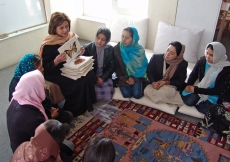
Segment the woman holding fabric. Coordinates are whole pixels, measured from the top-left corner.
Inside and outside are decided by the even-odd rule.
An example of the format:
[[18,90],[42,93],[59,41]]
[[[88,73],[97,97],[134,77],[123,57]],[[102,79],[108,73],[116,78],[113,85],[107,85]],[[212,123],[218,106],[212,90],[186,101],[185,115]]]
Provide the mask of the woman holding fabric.
[[[70,20],[66,14],[58,12],[54,12],[51,16],[48,33],[50,34],[45,37],[39,52],[40,56],[42,56],[43,60],[44,73],[45,79],[49,81],[58,84],[66,100],[64,105],[64,109],[72,112],[74,116],[78,116],[85,113],[87,111],[92,111],[93,109],[92,104],[96,102],[96,97],[94,85],[95,74],[93,71],[89,71],[87,75],[76,80],[71,79],[61,75],[61,69],[66,61],[66,53],[58,53],[58,48],[62,46],[68,40],[76,35],[70,31]],[[83,49],[80,53],[84,53]]]
[[186,78],[188,62],[184,60],[183,55],[185,50],[185,46],[180,43],[181,42],[170,42],[165,54],[154,54],[151,59],[148,66],[147,71],[148,80],[149,80],[151,84],[146,87],[144,91],[144,94],[149,97],[152,101],[156,103],[161,102],[169,104],[183,105],[183,102],[179,93],[180,90],[182,90]]
[[124,98],[129,98],[133,97],[137,99],[141,98],[143,95],[144,86],[146,82],[146,77],[147,79],[146,72],[148,62],[146,57],[144,48],[138,43],[139,39],[139,37],[137,29],[133,27],[128,27],[123,30],[122,35],[122,41],[117,44],[114,48],[114,53],[116,65],[115,73],[117,78],[118,78],[118,82],[117,85],[118,85]]
[[[208,111],[209,107],[217,103],[219,104],[223,101],[222,100],[219,96],[223,96],[227,93],[225,89],[222,85],[227,81],[226,79],[228,75],[230,72],[230,63],[228,60],[227,62],[226,50],[224,46],[220,43],[218,42],[212,42],[207,45],[205,51],[205,56],[201,57],[197,62],[188,79],[186,88],[185,89],[182,93],[182,98],[185,104],[189,106],[195,106],[198,111],[204,114]],[[199,82],[198,86],[193,86],[193,85],[198,78]]]

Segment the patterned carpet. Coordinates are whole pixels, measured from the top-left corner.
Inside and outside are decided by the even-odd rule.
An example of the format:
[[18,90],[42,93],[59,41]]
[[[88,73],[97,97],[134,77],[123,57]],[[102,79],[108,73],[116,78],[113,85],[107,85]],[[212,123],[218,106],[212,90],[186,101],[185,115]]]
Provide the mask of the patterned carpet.
[[97,109],[92,113],[93,117],[85,118],[80,129],[79,127],[72,130],[68,139],[72,140],[76,145],[75,150],[76,155],[74,161],[80,161],[88,141],[97,134],[103,134],[113,141],[116,151],[116,162],[140,161],[143,162],[151,161],[156,162],[162,162],[166,161],[171,162],[177,161],[182,162],[186,161],[190,162],[213,161],[230,161],[230,146],[228,141],[224,138],[206,129],[198,127],[195,124],[182,120],[171,115],[152,108],[131,102],[115,100],[113,100],[108,104],[106,104],[100,108]]

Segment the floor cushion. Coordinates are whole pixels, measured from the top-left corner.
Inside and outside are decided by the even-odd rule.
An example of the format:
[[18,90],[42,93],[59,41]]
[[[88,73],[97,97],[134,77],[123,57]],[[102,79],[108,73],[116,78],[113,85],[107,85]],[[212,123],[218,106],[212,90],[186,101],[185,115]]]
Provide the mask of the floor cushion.
[[164,103],[157,103],[157,104],[152,101],[148,96],[143,96],[142,98],[138,99],[136,99],[132,97],[130,100],[136,103],[150,107],[163,111],[170,114],[174,115],[177,109],[177,106],[175,105],[171,105]]
[[178,112],[182,113],[183,114],[184,114],[198,118],[203,119],[204,118],[204,114],[201,113],[193,106],[182,105],[179,109]]

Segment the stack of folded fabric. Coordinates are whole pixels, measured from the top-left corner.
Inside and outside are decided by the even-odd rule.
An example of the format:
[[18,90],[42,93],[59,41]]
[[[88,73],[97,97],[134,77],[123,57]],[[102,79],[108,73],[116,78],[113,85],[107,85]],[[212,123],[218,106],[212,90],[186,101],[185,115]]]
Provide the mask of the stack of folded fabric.
[[92,70],[93,63],[94,59],[93,61],[92,57],[80,56],[76,59],[76,60],[69,63],[65,63],[63,68],[61,68],[62,73],[61,73],[62,75],[72,79],[77,80],[77,79],[83,77],[81,76],[86,76],[87,73],[91,70]]
[[66,53],[66,56],[67,58],[63,68],[61,68],[62,73],[61,73],[62,75],[75,80],[82,77],[82,76],[86,76],[86,75],[89,71],[93,69],[93,61],[95,61],[91,58],[93,57],[79,56],[80,50],[80,44],[79,44],[77,36],[75,36],[72,38],[59,48],[58,51],[61,53]]

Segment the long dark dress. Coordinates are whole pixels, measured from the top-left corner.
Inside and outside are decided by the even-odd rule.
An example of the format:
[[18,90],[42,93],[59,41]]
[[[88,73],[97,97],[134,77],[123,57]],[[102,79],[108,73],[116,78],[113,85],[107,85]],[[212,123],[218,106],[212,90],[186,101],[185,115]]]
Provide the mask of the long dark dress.
[[88,110],[92,112],[93,108],[92,104],[96,102],[96,97],[94,85],[95,77],[95,73],[91,70],[87,75],[76,80],[70,79],[66,77],[61,75],[61,70],[59,69],[63,67],[64,62],[59,64],[55,67],[54,64],[54,60],[58,54],[59,54],[58,49],[61,45],[45,45],[44,47],[42,56],[43,60],[44,73],[45,79],[49,81],[58,84],[66,100],[65,102],[64,109],[72,112],[75,117],[84,113]]
[[31,140],[29,139],[34,136],[35,130],[39,125],[45,121],[44,116],[39,110],[39,109],[31,105],[20,105],[17,100],[12,100],[7,111],[7,125],[12,151],[14,152],[20,144],[26,141],[27,141]]

